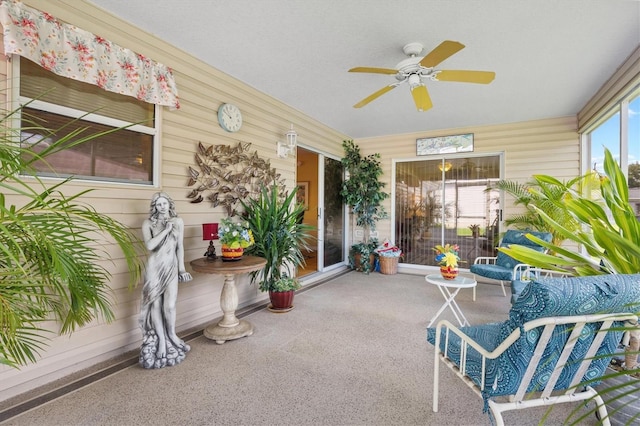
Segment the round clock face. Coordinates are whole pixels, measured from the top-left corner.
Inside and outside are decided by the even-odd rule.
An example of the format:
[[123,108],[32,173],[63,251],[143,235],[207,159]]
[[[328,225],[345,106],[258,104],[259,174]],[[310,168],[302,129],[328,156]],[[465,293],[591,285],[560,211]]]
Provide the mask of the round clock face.
[[230,104],[224,104],[219,107],[218,113],[218,119],[219,123],[223,129],[229,132],[235,132],[239,131],[242,125],[242,115],[238,107],[234,105]]

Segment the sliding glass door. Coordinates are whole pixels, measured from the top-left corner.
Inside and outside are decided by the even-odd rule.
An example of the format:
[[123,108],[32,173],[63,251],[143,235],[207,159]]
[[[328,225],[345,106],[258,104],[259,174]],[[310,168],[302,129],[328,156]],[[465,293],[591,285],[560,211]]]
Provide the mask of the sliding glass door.
[[487,189],[500,178],[501,155],[457,157],[442,157],[419,160],[397,162],[395,170],[395,228],[396,242],[405,252],[404,263],[420,265],[436,265],[432,248],[436,245],[446,243],[459,245],[461,259],[465,261],[461,266],[471,265],[476,257],[494,255],[494,247],[498,241],[500,213],[499,191]]
[[313,228],[311,245],[310,249],[305,251],[305,265],[297,270],[297,276],[300,277],[336,268],[345,262],[344,218],[345,214],[344,207],[340,193],[344,174],[342,165],[339,159],[334,159],[310,149],[299,147],[297,149],[297,164],[296,175],[299,188],[303,191],[298,194],[307,207],[302,220]]
[[344,205],[340,193],[344,174],[342,165],[340,160],[324,157],[324,194],[323,198],[324,210],[323,219],[324,229],[322,241],[323,249],[323,266],[328,267],[342,263],[345,257],[344,246]]

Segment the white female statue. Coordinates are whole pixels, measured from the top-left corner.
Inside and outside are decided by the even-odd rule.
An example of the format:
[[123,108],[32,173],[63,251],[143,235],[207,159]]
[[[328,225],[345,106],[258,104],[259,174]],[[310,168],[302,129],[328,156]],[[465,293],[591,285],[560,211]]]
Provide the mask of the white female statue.
[[143,342],[139,359],[140,366],[149,369],[175,365],[184,360],[190,347],[176,335],[175,329],[178,283],[190,281],[192,277],[185,269],[183,240],[184,224],[175,211],[175,203],[165,192],[159,192],[153,195],[151,202],[150,217],[143,222],[142,233],[146,247],[149,251],[148,261],[145,271],[144,285],[142,291],[142,302],[139,322],[143,332]]

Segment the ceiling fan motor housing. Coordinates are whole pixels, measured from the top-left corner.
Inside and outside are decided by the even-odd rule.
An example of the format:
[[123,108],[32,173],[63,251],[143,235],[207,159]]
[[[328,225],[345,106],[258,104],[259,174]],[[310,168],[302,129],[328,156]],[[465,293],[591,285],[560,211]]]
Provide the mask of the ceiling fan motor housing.
[[403,52],[408,56],[416,56],[420,54],[423,50],[423,46],[421,43],[415,42],[414,43],[410,43],[406,44],[403,48]]

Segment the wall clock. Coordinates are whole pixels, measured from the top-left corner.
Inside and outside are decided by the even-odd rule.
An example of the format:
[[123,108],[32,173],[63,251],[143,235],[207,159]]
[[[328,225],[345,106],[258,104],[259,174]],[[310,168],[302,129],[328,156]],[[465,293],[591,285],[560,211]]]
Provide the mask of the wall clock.
[[235,105],[226,103],[221,105],[218,111],[218,120],[221,127],[226,131],[231,132],[235,132],[239,131],[242,125],[242,114],[239,108]]

